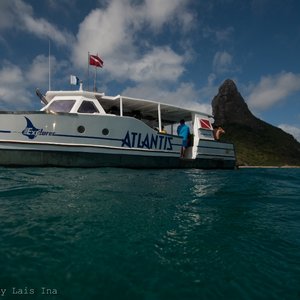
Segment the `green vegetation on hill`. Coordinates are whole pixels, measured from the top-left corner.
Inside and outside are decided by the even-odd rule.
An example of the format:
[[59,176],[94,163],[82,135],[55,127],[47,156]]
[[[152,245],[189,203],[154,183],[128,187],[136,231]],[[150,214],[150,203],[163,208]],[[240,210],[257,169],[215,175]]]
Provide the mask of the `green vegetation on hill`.
[[291,165],[300,166],[300,144],[294,139],[292,135],[286,133],[280,129],[264,122],[261,122],[258,127],[254,127],[235,123],[224,124],[224,128],[227,133],[223,136],[223,140],[232,142],[235,146],[237,158],[237,164],[243,166],[251,165],[278,166]]
[[241,166],[253,165],[258,166],[282,166],[286,165],[295,166],[300,166],[300,143],[291,135],[285,132],[279,128],[271,125],[257,118],[252,114],[243,98],[239,92],[235,84],[231,79],[227,79],[220,87],[218,93],[212,101],[212,108],[215,121],[215,125],[220,125],[225,129],[226,133],[222,140],[232,142],[235,146],[237,158],[237,164]]

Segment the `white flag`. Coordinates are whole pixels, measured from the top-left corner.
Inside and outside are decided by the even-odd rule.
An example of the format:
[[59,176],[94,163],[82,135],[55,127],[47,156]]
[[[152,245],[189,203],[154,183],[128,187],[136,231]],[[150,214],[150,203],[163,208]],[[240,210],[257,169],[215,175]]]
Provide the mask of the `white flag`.
[[79,85],[79,78],[73,75],[70,75],[70,84],[73,85]]

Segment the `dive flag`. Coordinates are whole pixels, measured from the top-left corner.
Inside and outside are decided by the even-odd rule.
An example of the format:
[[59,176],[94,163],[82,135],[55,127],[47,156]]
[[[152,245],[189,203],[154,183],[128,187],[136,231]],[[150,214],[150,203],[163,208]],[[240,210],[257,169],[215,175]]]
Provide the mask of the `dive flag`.
[[102,59],[97,55],[90,55],[89,58],[89,63],[90,65],[94,65],[94,66],[102,68],[104,63]]
[[212,129],[212,127],[209,120],[205,119],[200,119],[200,127],[203,129]]
[[79,78],[73,75],[70,75],[70,84],[73,85],[79,85]]

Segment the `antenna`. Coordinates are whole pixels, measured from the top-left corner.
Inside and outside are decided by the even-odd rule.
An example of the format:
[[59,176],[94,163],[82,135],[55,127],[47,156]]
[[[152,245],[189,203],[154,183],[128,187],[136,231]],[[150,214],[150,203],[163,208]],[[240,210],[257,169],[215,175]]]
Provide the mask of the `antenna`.
[[36,94],[45,105],[49,104],[48,103],[48,102],[44,95],[42,94],[38,88],[36,90]]
[[51,88],[51,51],[50,38],[49,40],[48,58],[48,62],[49,66],[48,64],[49,72],[49,87],[48,89],[50,92]]

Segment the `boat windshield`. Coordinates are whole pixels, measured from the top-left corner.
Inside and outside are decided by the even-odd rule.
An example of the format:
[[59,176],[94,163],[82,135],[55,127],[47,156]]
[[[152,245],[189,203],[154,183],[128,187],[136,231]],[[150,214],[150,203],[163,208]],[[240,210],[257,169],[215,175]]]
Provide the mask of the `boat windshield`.
[[99,113],[99,112],[95,105],[92,101],[83,101],[78,110],[78,113]]
[[54,112],[70,112],[75,103],[75,100],[55,100],[49,105],[48,109]]

